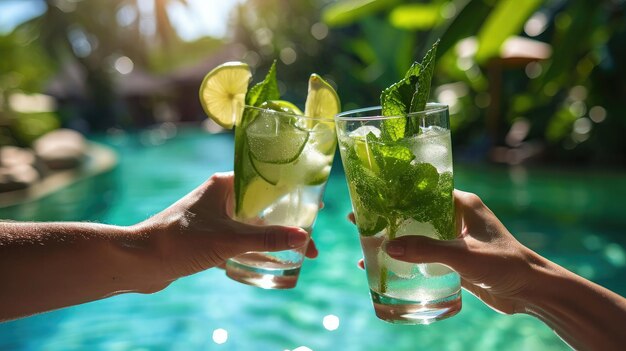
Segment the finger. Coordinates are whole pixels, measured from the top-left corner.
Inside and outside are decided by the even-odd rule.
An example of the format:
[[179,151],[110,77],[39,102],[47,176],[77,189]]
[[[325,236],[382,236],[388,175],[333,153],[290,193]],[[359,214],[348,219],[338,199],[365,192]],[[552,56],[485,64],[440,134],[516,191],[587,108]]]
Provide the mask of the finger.
[[463,226],[463,230],[461,236],[469,235],[482,241],[489,240],[509,232],[495,215],[483,202],[478,196],[472,193],[454,190],[455,204],[457,212],[462,216]]
[[311,258],[316,258],[318,255],[318,251],[316,247],[316,245],[313,240],[310,240],[309,242],[305,253],[306,257]]
[[455,269],[463,264],[467,248],[464,241],[459,239],[453,240],[438,240],[423,236],[417,235],[410,235],[388,241],[384,244],[384,249],[389,255],[395,259],[415,263],[428,263],[435,262],[447,265]]
[[349,213],[347,217],[350,222],[354,224],[356,224],[355,217],[353,212]]
[[229,247],[231,252],[229,252],[232,256],[251,251],[280,251],[299,248],[307,244],[310,235],[303,229],[296,227],[272,226],[257,226],[234,222],[232,230],[230,234],[233,238],[232,243]]
[[324,202],[320,202],[319,205],[319,210],[322,210],[325,206]]
[[357,263],[357,265],[360,269],[365,270],[365,268],[364,259],[360,259]]
[[214,174],[206,181],[189,194],[187,197],[191,196],[193,200],[189,211],[195,213],[225,214],[229,216],[232,214],[233,202],[234,176],[232,172],[222,172]]

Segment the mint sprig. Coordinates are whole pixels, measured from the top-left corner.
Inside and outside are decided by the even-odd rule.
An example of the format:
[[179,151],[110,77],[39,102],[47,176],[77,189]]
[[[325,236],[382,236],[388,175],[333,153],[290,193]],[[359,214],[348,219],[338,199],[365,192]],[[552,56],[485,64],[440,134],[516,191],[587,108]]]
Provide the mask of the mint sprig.
[[263,102],[273,100],[278,100],[280,97],[280,93],[278,87],[276,76],[276,61],[275,59],[264,80],[258,83],[248,90],[246,94],[245,100],[247,105],[259,107]]
[[[410,110],[410,105],[413,98],[418,80],[418,76],[414,75],[410,75],[384,90],[381,95],[381,100],[382,112],[384,116],[405,116]],[[384,119],[381,130],[381,133],[384,140],[395,141],[404,137],[411,132],[406,130],[407,124],[405,118]]]
[[[439,39],[426,54],[421,63],[415,62],[409,69],[403,79],[384,90],[381,95],[382,116],[404,116],[410,113],[424,111],[430,92],[431,83],[434,70],[436,51],[439,43]],[[419,126],[417,119],[395,118],[386,120],[382,123],[381,134],[384,140],[389,141],[395,141],[407,136],[414,135],[419,133]]]

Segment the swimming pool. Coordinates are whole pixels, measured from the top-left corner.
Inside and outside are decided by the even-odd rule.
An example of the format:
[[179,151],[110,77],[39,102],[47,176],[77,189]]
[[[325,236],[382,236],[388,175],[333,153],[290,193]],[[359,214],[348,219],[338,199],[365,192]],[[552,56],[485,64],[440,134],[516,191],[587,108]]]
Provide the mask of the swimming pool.
[[[263,290],[236,283],[216,269],[181,279],[162,292],[151,295],[129,294],[0,324],[0,350],[292,350],[302,346],[315,350],[537,350],[567,350],[566,346],[543,324],[527,315],[505,316],[493,311],[464,291],[462,312],[453,318],[427,326],[403,326],[387,324],[375,318],[370,302],[365,274],[354,264],[361,255],[356,229],[344,219],[351,208],[340,163],[336,163],[327,188],[324,210],[319,215],[314,234],[321,252],[318,259],[305,262],[297,288],[284,291]],[[616,200],[626,197],[626,173],[514,169],[456,164],[455,179],[457,188],[478,193],[520,241],[552,260],[621,294],[626,296],[626,240],[624,233],[626,205]],[[232,134],[210,135],[194,129],[183,129],[171,138],[173,131],[151,130],[135,134],[120,134],[97,138],[119,151],[120,165],[114,172],[83,181],[37,202],[0,211],[0,218],[48,220],[92,220],[121,225],[133,224],[163,209],[205,180],[211,173],[232,169],[233,139]]]

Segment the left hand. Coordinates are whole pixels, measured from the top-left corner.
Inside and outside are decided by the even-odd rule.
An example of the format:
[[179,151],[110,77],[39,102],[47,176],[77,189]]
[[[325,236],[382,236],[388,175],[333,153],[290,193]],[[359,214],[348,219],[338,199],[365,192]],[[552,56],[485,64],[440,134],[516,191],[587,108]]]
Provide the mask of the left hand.
[[160,280],[164,282],[170,282],[180,277],[192,274],[214,267],[223,265],[227,259],[251,251],[279,251],[301,247],[308,244],[306,256],[312,258],[317,257],[317,250],[306,231],[296,227],[272,226],[258,226],[241,223],[232,219],[234,177],[232,172],[215,174],[210,179],[177,202],[155,216],[136,226],[139,232],[155,237],[154,244],[161,267],[162,276]]

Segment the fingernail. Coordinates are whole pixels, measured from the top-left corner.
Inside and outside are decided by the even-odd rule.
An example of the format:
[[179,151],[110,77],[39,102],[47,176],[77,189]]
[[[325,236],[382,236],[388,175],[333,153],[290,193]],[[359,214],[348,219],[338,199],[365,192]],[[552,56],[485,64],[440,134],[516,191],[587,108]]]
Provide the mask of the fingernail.
[[385,250],[390,256],[397,257],[403,256],[405,252],[405,248],[402,244],[395,242],[387,242],[385,245]]
[[308,239],[307,234],[305,231],[301,229],[297,231],[293,231],[289,232],[288,237],[288,245],[293,248],[300,247],[304,245]]

